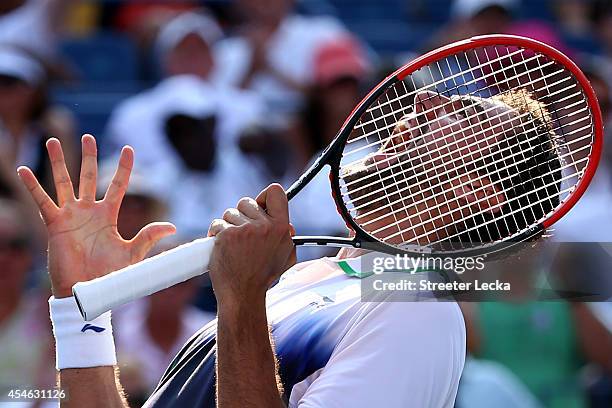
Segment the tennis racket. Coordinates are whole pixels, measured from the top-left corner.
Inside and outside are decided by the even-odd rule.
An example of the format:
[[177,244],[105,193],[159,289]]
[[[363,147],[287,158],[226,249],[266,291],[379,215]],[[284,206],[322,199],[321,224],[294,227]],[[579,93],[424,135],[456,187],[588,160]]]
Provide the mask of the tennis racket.
[[[467,256],[500,251],[538,236],[568,212],[585,191],[596,170],[602,147],[603,130],[600,109],[593,90],[585,76],[568,57],[547,45],[531,39],[515,36],[490,35],[471,38],[432,51],[400,68],[375,87],[358,105],[347,119],[333,141],[313,164],[286,192],[291,200],[327,165],[330,169],[330,186],[339,214],[354,233],[352,237],[298,236],[293,238],[295,245],[318,245],[361,248],[388,253],[437,256]],[[75,285],[73,291],[85,320],[90,320],[119,305],[205,273],[215,238],[204,238],[176,248],[101,278]]]

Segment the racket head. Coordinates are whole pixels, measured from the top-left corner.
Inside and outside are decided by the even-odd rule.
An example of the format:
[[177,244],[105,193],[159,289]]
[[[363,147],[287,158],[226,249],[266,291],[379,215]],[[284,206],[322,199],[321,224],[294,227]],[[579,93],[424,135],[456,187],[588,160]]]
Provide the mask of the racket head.
[[[348,117],[334,141],[314,165],[329,163],[332,191],[338,210],[349,228],[355,232],[354,245],[386,252],[439,255],[466,255],[496,252],[537,236],[569,212],[586,190],[595,173],[602,151],[603,129],[601,114],[595,93],[581,70],[563,53],[539,41],[519,36],[488,35],[457,42],[430,52],[398,69],[370,92]],[[444,133],[444,129],[455,129],[453,124],[437,123],[438,133],[430,124],[441,120],[454,110],[467,112],[456,131]],[[407,115],[415,123],[409,131],[398,129],[397,123]],[[366,179],[357,169],[369,160],[374,175]],[[511,109],[505,112],[493,104]]]

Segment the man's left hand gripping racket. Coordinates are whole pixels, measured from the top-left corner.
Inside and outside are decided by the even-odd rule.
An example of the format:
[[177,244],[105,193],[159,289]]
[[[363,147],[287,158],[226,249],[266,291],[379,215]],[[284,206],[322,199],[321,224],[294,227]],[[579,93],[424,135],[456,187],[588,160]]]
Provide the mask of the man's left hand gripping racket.
[[[430,52],[399,69],[374,88],[353,111],[333,141],[316,161],[286,193],[291,200],[324,167],[329,165],[331,190],[340,215],[355,235],[351,238],[329,237],[294,237],[295,245],[324,245],[362,248],[389,253],[428,254],[432,256],[464,256],[497,251],[536,237],[567,213],[585,191],[596,170],[602,146],[603,129],[599,106],[590,84],[578,67],[565,55],[543,43],[522,37],[494,35],[477,37],[452,44]],[[101,278],[75,285],[73,291],[85,320],[89,320],[114,307],[204,273],[213,247],[214,238],[204,238],[176,248]]]

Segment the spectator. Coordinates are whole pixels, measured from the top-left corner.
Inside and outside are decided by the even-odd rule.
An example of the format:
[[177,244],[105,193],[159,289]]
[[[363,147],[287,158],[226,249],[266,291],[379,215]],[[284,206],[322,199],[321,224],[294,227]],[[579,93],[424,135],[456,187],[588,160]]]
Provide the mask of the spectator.
[[4,199],[0,199],[0,294],[0,388],[1,395],[7,395],[8,390],[17,388],[46,389],[53,387],[55,374],[53,367],[52,339],[50,335],[50,326],[46,318],[46,294],[36,290],[25,290],[35,255],[33,252],[32,237],[28,230],[26,220],[18,202]]
[[[261,115],[261,103],[254,95],[229,88],[220,89],[211,85],[210,76],[215,64],[211,48],[221,36],[222,32],[214,20],[207,16],[190,12],[177,17],[162,28],[156,41],[156,51],[166,79],[152,89],[128,99],[117,107],[113,113],[109,122],[107,132],[107,150],[114,150],[124,144],[131,144],[139,153],[139,163],[147,166],[164,162],[169,157],[173,157],[173,151],[166,139],[163,130],[165,119],[163,115],[168,108],[181,99],[181,91],[174,91],[175,87],[186,89],[192,86],[193,90],[187,92],[193,102],[199,91],[202,96],[198,99],[207,99],[214,100],[221,117],[217,131],[218,141],[224,147],[235,148],[235,142],[241,130]],[[183,105],[190,102],[185,100]]]
[[601,44],[603,53],[608,56],[612,56],[612,1],[608,0],[595,0],[593,3],[593,7],[591,11],[591,19],[594,23],[597,36]]
[[[176,103],[165,112],[164,133],[178,160],[172,167],[166,169],[158,168],[157,178],[165,188],[170,206],[170,220],[187,236],[204,236],[211,221],[229,205],[236,202],[242,196],[253,193],[262,187],[262,181],[257,171],[235,149],[225,148],[219,140],[217,128],[222,126],[221,119],[213,100],[204,91],[186,83],[184,88],[175,88],[182,99],[193,93],[192,104],[188,99],[183,103]],[[186,80],[190,78],[179,78],[175,80]],[[194,103],[200,99],[199,104]]]
[[[604,126],[604,150],[597,171],[586,193],[566,217],[562,218],[555,226],[555,239],[560,242],[612,242],[612,212],[609,205],[612,201],[612,150],[610,146],[610,126]],[[601,107],[604,124],[609,124],[611,119],[610,114],[611,93],[609,84],[605,81],[603,76],[594,69],[585,69],[586,74],[594,89]],[[583,228],[586,224],[589,228]]]
[[[609,360],[607,365],[602,364],[589,367],[588,376],[589,397],[591,408],[606,408],[612,405],[612,361]],[[605,336],[609,339],[608,344],[608,348],[612,347],[612,309],[612,304],[608,298],[608,302],[589,303],[588,305],[594,315],[602,326],[599,331],[595,331],[592,327],[586,327],[585,330],[590,330],[594,336]],[[605,267],[610,267],[608,263]]]
[[[308,94],[308,99],[305,107],[290,132],[294,153],[293,167],[288,177],[288,182],[293,182],[311,163],[333,139],[348,116],[362,97],[361,86],[368,75],[369,67],[365,52],[354,38],[347,36],[322,43],[314,53],[313,77],[314,83]],[[338,215],[333,201],[329,193],[329,179],[327,174],[319,174],[290,205],[293,223],[300,234],[346,234],[346,227]]]
[[47,59],[53,59],[55,55],[57,38],[63,24],[63,20],[68,7],[79,0],[3,0],[0,5],[0,44],[22,48],[40,58]]
[[[215,21],[208,16],[189,13],[176,18],[165,26],[158,35],[156,50],[160,64],[167,79],[152,89],[127,99],[114,110],[107,127],[106,150],[114,152],[123,145],[130,144],[139,152],[138,163],[145,166],[161,163],[173,151],[166,141],[163,131],[163,111],[174,102],[167,96],[177,81],[172,81],[173,77],[181,75],[190,75],[196,77],[203,83],[208,79],[208,74],[214,66],[210,47],[221,37],[221,32]],[[191,79],[191,83],[199,85],[197,79]],[[191,63],[191,59],[198,62],[197,66]],[[196,67],[191,72],[187,67]]]
[[[215,215],[245,194],[252,193],[260,187],[262,182],[257,171],[236,149],[222,143],[222,138],[228,134],[222,130],[223,124],[216,92],[210,85],[192,76],[176,76],[163,81],[154,89],[127,102],[120,123],[125,132],[120,135],[130,137],[122,143],[136,146],[146,146],[144,153],[136,158],[137,166],[141,171],[154,172],[157,188],[164,192],[169,206],[169,219],[187,236],[202,236]],[[163,157],[163,151],[167,151],[167,157]]]
[[[122,370],[122,382],[130,398],[131,406],[139,406],[152,391],[171,360],[188,338],[209,321],[214,318],[214,314],[201,312],[190,304],[198,288],[198,279],[190,281],[173,287],[119,310],[114,316],[116,323],[117,347],[120,358],[126,365]],[[153,221],[166,218],[167,204],[163,194],[141,174],[136,172],[131,175],[129,188],[124,198],[118,221],[118,230],[125,239],[132,239],[141,228]],[[114,172],[115,164],[108,162],[101,167],[98,191],[106,191]],[[170,249],[172,245],[165,243],[162,249]]]
[[309,17],[292,14],[293,0],[278,0],[263,2],[256,0],[237,0],[235,4],[236,12],[242,17],[243,25],[237,29],[237,36],[220,42],[216,50],[216,57],[219,62],[215,78],[222,83],[253,90],[263,96],[270,111],[279,115],[277,120],[283,120],[285,114],[296,112],[304,101],[304,91],[315,80],[312,76],[315,50],[324,41],[345,33],[343,26],[336,20],[330,17]]
[[453,10],[458,18],[468,21],[474,35],[490,34],[504,32],[507,26],[513,19],[513,14],[518,5],[518,0],[456,0],[453,6]]
[[486,302],[476,304],[476,314],[466,318],[473,319],[480,341],[479,347],[470,350],[476,357],[501,363],[510,369],[546,407],[584,407],[586,400],[579,378],[579,371],[584,363],[583,357],[576,337],[580,334],[575,330],[572,307],[564,302],[533,302],[520,303]]
[[593,25],[590,20],[592,1],[582,0],[561,0],[553,3],[554,9],[557,19],[559,27],[564,39],[571,47],[576,48],[584,52],[598,52],[599,48],[595,40],[594,35]]
[[523,384],[511,371],[501,364],[489,361],[467,358],[463,370],[455,407],[460,408],[475,408],[495,406],[497,408],[542,408],[542,406]]
[[[74,120],[69,111],[50,105],[47,96],[47,79],[45,70],[37,59],[23,50],[0,45],[0,184],[5,186],[0,189],[4,195],[17,198],[22,196],[22,188],[17,181],[15,170],[19,164],[31,166],[45,187],[53,191],[50,164],[45,153],[45,142],[52,135],[60,139],[65,147],[70,174],[77,174],[74,144]],[[32,210],[32,217],[38,218],[38,211]],[[24,200],[25,205],[31,207],[31,200]],[[35,222],[34,225],[39,226],[40,222]]]
[[[525,249],[510,262],[506,260],[487,265],[486,274],[498,273],[499,280],[510,283],[512,290],[506,299],[495,301],[463,304],[462,308],[466,322],[468,351],[475,357],[503,364],[524,383],[533,395],[545,406],[550,408],[586,406],[586,392],[580,378],[581,369],[589,361],[599,364],[610,362],[610,349],[605,347],[612,339],[598,334],[605,331],[586,305],[578,302],[571,303],[563,300],[535,300],[542,282],[546,281],[541,269],[542,254],[541,245]],[[550,289],[562,288],[562,282],[557,280],[564,277],[556,265],[547,270]]]
[[205,15],[188,12],[180,15],[169,22],[162,28],[157,38],[156,47],[163,69],[167,76],[182,75],[196,75],[203,79],[208,79],[214,67],[214,63],[211,49],[214,45],[223,35],[221,29],[213,19]]
[[188,13],[177,17],[166,25],[158,35],[156,49],[167,77],[152,89],[130,98],[117,107],[109,122],[107,147],[115,150],[121,145],[130,144],[138,151],[137,166],[157,173],[159,182],[169,194],[170,218],[183,233],[200,236],[206,231],[212,217],[245,194],[256,191],[263,183],[256,166],[238,151],[235,141],[243,128],[262,116],[259,100],[251,93],[215,86],[209,80],[214,64],[211,48],[222,32],[211,18],[200,14]]
[[498,33],[504,33],[513,21],[514,13],[518,4],[518,0],[455,0],[451,10],[451,21],[436,34],[427,48],[432,49],[452,42],[479,35]]
[[131,407],[140,406],[152,392],[166,369],[174,357],[191,336],[216,317],[214,313],[205,313],[190,304],[197,292],[199,280],[195,279],[177,285],[155,294],[144,300],[138,302],[115,316],[118,355],[120,360],[127,365],[121,369],[121,379],[129,398]]

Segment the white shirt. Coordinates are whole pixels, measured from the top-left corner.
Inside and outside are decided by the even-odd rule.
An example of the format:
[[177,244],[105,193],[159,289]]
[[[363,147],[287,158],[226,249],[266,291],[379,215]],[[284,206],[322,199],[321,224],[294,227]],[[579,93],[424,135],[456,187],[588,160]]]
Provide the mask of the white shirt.
[[247,196],[254,197],[265,187],[258,169],[234,150],[230,149],[217,151],[214,168],[209,172],[197,172],[186,169],[181,163],[173,167],[158,166],[149,173],[155,181],[156,186],[164,196],[169,206],[169,221],[175,224],[179,233],[186,238],[193,238],[205,236],[213,219],[222,217],[223,213],[227,208],[235,207],[240,198]]
[[127,144],[131,145],[137,153],[135,162],[140,166],[159,166],[163,164],[175,165],[180,159],[165,134],[165,123],[169,116],[180,113],[196,116],[217,115],[216,136],[220,149],[234,148],[240,132],[263,117],[263,102],[253,93],[228,87],[217,86],[195,76],[182,75],[167,78],[151,89],[129,98],[121,103],[112,113],[106,133],[108,148],[116,150]]
[[[191,76],[176,76],[165,79],[152,89],[130,98],[122,103],[114,112],[109,123],[107,134],[107,150],[118,151],[122,145],[131,145],[135,150],[135,166],[141,173],[150,175],[152,188],[158,190],[170,207],[170,221],[174,223],[185,238],[205,236],[212,219],[221,217],[226,208],[235,206],[242,196],[256,196],[264,186],[265,180],[260,169],[252,159],[240,153],[236,145],[236,140],[243,129],[264,116],[259,99],[251,93],[225,87],[215,86],[197,77]],[[216,113],[218,121],[215,132],[217,144],[214,169],[209,172],[196,172],[188,170],[165,134],[165,123],[168,117],[176,113],[188,114],[197,117]]]
[[[296,265],[284,274],[279,283],[267,293],[267,313],[279,366],[279,373],[292,408],[370,408],[374,407],[397,408],[453,408],[465,357],[465,326],[462,314],[456,303],[431,301],[391,301],[388,297],[378,302],[362,302],[360,289],[365,280],[347,276],[342,270],[347,267],[334,258],[324,258]],[[213,321],[192,338],[179,354],[145,406],[181,407],[188,406],[214,406],[214,375],[216,352],[216,321]],[[352,259],[350,265],[359,265],[360,259]]]
[[[346,326],[341,329],[342,334],[336,337],[331,333],[326,333],[337,340],[328,363],[292,388],[289,407],[311,408],[318,407],[332,408],[337,407],[453,407],[465,357],[465,328],[462,314],[455,302],[404,302],[384,301],[377,303],[361,303],[360,280],[347,277],[333,259],[324,258],[294,269],[287,274],[270,296],[269,301],[279,307],[280,298],[286,299],[293,298],[293,305],[297,307],[296,292],[322,296],[324,304],[331,301],[339,308],[333,327]],[[351,265],[359,265],[359,260],[352,260]],[[269,310],[274,310],[276,306],[270,305]],[[328,275],[320,280],[322,274]]]

